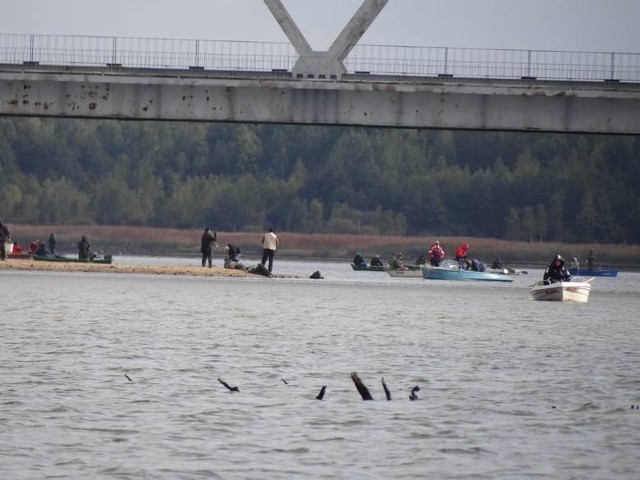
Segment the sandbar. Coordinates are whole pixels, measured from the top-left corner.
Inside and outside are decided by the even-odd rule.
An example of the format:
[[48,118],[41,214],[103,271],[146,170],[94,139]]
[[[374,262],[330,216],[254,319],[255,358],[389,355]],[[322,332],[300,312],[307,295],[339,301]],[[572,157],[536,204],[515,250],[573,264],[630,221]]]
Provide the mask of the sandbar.
[[[115,261],[111,264],[79,263],[73,263],[38,261],[30,259],[7,259],[0,262],[0,270],[39,271],[68,272],[91,272],[136,274],[187,276],[230,277],[265,277],[258,275],[252,274],[244,270],[230,269],[215,266],[211,268],[198,266],[153,265],[120,264]],[[273,277],[283,277],[274,273]]]

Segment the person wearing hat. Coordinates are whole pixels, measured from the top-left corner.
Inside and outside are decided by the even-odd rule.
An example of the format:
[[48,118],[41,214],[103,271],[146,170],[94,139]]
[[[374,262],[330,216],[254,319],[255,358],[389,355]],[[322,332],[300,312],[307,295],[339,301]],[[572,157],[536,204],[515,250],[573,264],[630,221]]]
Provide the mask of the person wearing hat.
[[543,279],[545,284],[548,284],[560,282],[572,282],[572,277],[568,271],[565,266],[565,262],[560,254],[556,254],[553,259],[550,265],[546,269],[544,273]]
[[428,255],[430,262],[431,266],[439,267],[441,264],[445,256],[445,253],[438,240],[436,240],[431,246],[429,250]]
[[383,263],[381,260],[379,255],[377,253],[371,260],[370,265],[374,267],[383,267]]

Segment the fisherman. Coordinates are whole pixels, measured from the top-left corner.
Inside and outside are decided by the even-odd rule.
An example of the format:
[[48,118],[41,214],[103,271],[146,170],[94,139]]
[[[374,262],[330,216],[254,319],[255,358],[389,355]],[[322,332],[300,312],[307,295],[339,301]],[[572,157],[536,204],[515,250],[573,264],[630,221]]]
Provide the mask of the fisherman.
[[431,246],[428,253],[429,258],[431,266],[439,267],[441,264],[445,256],[445,253],[438,240],[436,240]]
[[564,259],[562,258],[560,254],[556,254],[550,264],[546,269],[544,273],[543,279],[545,286],[552,283],[563,282],[570,282],[573,280],[572,277],[566,268]]
[[370,265],[373,267],[383,267],[383,263],[381,260],[379,255],[375,255],[371,260]]
[[356,266],[361,267],[365,267],[367,266],[366,261],[365,261],[361,252],[357,252],[354,257],[353,260],[353,264]]

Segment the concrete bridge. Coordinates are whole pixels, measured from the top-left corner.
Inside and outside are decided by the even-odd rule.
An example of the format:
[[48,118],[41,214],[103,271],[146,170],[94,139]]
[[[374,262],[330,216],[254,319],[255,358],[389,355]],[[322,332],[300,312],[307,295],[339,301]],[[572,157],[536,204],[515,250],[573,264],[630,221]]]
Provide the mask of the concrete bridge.
[[366,0],[327,52],[313,51],[279,0],[264,0],[292,43],[224,42],[216,41],[25,35],[0,35],[0,115],[260,123],[282,123],[417,128],[566,132],[613,134],[640,134],[640,54],[597,52],[558,52],[523,50],[497,50],[361,45],[356,44],[388,0]]

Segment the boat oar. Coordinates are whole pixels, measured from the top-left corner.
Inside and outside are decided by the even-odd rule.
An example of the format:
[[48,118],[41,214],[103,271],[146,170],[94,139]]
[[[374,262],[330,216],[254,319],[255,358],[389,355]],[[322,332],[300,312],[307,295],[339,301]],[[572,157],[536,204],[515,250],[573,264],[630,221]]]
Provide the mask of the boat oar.
[[595,279],[595,277],[590,277],[590,278],[583,280],[583,282],[588,283],[589,283]]

